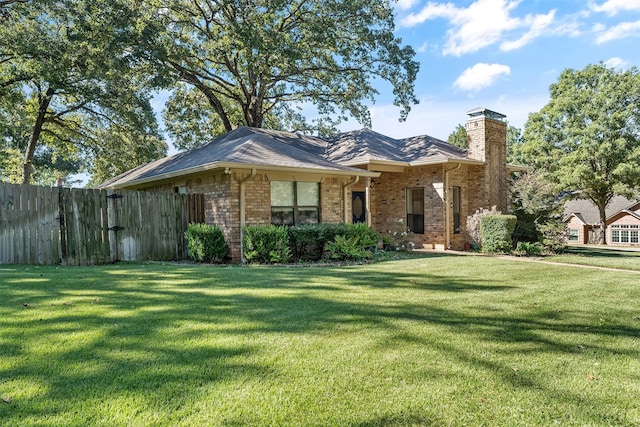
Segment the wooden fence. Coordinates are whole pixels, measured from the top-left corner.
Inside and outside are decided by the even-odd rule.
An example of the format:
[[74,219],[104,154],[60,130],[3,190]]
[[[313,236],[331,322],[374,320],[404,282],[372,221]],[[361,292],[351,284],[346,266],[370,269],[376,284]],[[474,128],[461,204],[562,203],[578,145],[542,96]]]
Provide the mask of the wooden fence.
[[185,195],[170,193],[58,188],[0,183],[0,263],[86,265],[101,264],[118,261],[173,260],[183,259],[186,255],[184,232],[189,222],[204,222],[204,195]]

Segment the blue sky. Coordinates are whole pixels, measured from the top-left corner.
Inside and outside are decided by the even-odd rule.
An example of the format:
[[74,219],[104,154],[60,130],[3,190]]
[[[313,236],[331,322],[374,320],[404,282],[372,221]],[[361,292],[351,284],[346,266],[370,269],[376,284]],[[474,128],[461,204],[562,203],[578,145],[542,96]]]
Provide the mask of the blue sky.
[[[399,110],[391,104],[392,96],[390,87],[380,86],[381,94],[372,107],[373,130],[395,137],[406,137],[425,133],[445,140],[457,125],[465,122],[467,111],[477,107],[484,107],[506,114],[510,124],[523,128],[529,113],[538,111],[549,101],[549,87],[565,68],[581,69],[590,64],[601,62],[621,70],[640,65],[640,0],[485,0],[447,1],[399,0],[396,6],[397,35],[417,51],[416,60],[422,65],[414,90],[421,104],[414,106],[406,123],[398,123]],[[342,130],[349,130],[361,127],[358,123],[348,123]]]

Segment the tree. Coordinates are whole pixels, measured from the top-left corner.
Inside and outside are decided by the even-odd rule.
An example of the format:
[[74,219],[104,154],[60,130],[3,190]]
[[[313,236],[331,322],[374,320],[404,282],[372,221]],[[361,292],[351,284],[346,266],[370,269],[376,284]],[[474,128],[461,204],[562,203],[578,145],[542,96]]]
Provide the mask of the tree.
[[[522,156],[520,155],[521,147],[524,142],[521,129],[508,124],[507,133],[507,161],[510,163],[519,164],[523,164]],[[464,149],[468,149],[467,134],[466,129],[462,124],[458,124],[454,131],[448,137],[447,142],[451,144]]]
[[614,195],[634,196],[640,186],[640,98],[640,74],[635,67],[625,71],[617,71],[601,64],[590,65],[579,71],[568,69],[562,72],[557,83],[550,86],[551,98],[539,113],[531,114],[525,128],[525,142],[523,146],[523,154],[532,165],[557,185],[557,190],[581,190],[581,197],[589,199],[598,207],[600,214],[600,243],[606,243],[605,237],[606,207]]
[[467,134],[466,129],[462,124],[458,124],[454,131],[448,136],[447,142],[451,144],[464,149],[468,149]]
[[[378,93],[373,83],[387,82],[392,86],[396,104],[400,107],[400,119],[404,120],[416,99],[413,93],[413,85],[419,65],[413,59],[415,53],[411,47],[401,45],[401,40],[394,36],[394,18],[392,5],[385,0],[324,1],[317,0],[147,0],[144,7],[158,24],[156,37],[147,48],[150,56],[156,59],[163,70],[168,70],[181,82],[198,91],[196,103],[201,106],[205,101],[216,119],[207,114],[208,128],[229,131],[240,125],[262,127],[269,121],[290,126],[290,130],[306,131],[330,128],[350,115],[369,127],[370,117],[365,102],[372,101]],[[196,95],[181,90],[173,99],[173,112],[167,113],[170,118],[182,109],[186,111]],[[315,108],[319,118],[308,124],[299,108]]]
[[[104,130],[125,126],[137,130],[138,134],[153,135],[154,146],[159,138],[156,120],[149,103],[149,88],[152,84],[141,69],[141,60],[135,49],[143,26],[136,25],[139,10],[130,2],[114,0],[43,0],[36,2],[20,2],[12,4],[10,15],[0,29],[0,116],[20,117],[20,121],[4,123],[0,144],[5,153],[22,152],[22,182],[31,183],[34,167],[42,160],[40,169],[56,170],[61,176],[78,170],[98,151],[92,148],[101,142]],[[154,157],[143,159],[148,162],[159,155],[153,149]]]

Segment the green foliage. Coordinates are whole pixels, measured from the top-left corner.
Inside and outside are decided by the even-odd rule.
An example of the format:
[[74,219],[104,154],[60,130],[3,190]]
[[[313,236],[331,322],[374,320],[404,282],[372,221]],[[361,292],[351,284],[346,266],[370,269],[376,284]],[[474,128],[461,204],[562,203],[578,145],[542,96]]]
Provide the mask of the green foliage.
[[293,226],[288,228],[290,244],[294,258],[298,260],[319,260],[323,255],[326,244],[334,240],[337,235],[347,235],[348,224],[306,224]]
[[478,209],[473,215],[467,217],[465,229],[465,239],[471,244],[474,249],[482,247],[481,218],[487,215],[499,215],[502,213],[498,211],[496,206],[492,206],[491,210],[486,209],[482,208]]
[[[43,183],[45,177],[50,180],[87,170],[93,172],[118,156],[124,165],[112,172],[117,174],[124,168],[128,169],[158,157],[158,150],[152,149],[150,155],[141,157],[123,154],[122,150],[149,143],[165,152],[164,143],[158,143],[160,136],[155,117],[149,102],[151,89],[154,85],[147,69],[143,69],[144,60],[137,52],[138,42],[144,27],[140,21],[139,10],[130,2],[122,0],[63,0],[21,1],[12,5],[11,16],[0,28],[0,131],[3,137],[0,141],[0,149],[18,150],[22,164],[22,180],[29,183],[33,177]],[[106,141],[109,150],[101,149]]]
[[554,184],[538,172],[526,172],[515,178],[511,183],[511,200],[512,204],[511,211],[518,219],[513,239],[517,243],[522,241],[533,242],[541,241],[542,236],[538,228],[539,225],[552,220],[560,220],[562,213],[562,205],[558,199]]
[[327,250],[329,253],[331,258],[337,260],[360,260],[373,257],[373,252],[365,248],[365,246],[360,238],[356,236],[348,237],[339,235],[332,241],[327,244]]
[[193,223],[188,225],[185,236],[190,257],[199,262],[220,262],[225,258],[228,248],[221,229],[218,225],[198,224]]
[[[522,154],[526,159],[526,163],[532,165],[539,171],[549,176],[549,180],[557,184],[557,192],[568,190],[582,190],[581,197],[591,200],[600,210],[602,224],[606,219],[604,209],[614,195],[632,196],[640,185],[640,88],[640,74],[635,67],[625,71],[618,71],[601,64],[590,65],[579,71],[570,69],[563,71],[557,83],[551,86],[551,99],[540,112],[530,115],[525,127],[525,142],[522,147]],[[604,244],[604,226],[600,240]]]
[[542,254],[543,249],[543,245],[539,242],[529,242],[521,241],[517,243],[516,249],[512,251],[512,254],[518,256],[538,256]]
[[517,218],[513,215],[490,215],[482,215],[480,222],[480,229],[482,237],[482,252],[489,253],[509,253],[512,248],[512,235],[515,229]]
[[464,149],[468,149],[467,134],[466,129],[462,124],[458,124],[454,131],[448,136],[447,142],[460,148]]
[[285,263],[290,260],[292,253],[289,244],[288,232],[287,227],[283,226],[270,225],[254,225],[244,227],[242,241],[244,256],[247,261],[258,263]]
[[560,220],[551,220],[538,226],[541,237],[542,244],[547,252],[554,253],[562,253],[566,247],[566,224]]
[[[215,122],[210,114],[198,114],[185,130],[185,143],[193,142],[198,131],[195,123],[204,119],[207,127],[222,128],[228,131],[239,125],[262,127],[271,119],[290,129],[319,130],[330,128],[350,116],[367,126],[371,123],[367,105],[378,93],[373,83],[383,80],[393,86],[394,104],[401,108],[400,118],[404,119],[417,100],[412,89],[420,65],[413,60],[416,52],[395,36],[393,5],[385,0],[357,0],[346,2],[328,2],[316,0],[271,1],[251,0],[242,3],[205,1],[195,2],[160,0],[146,0],[141,3],[148,14],[147,21],[155,21],[154,40],[145,48],[156,60],[158,66],[173,73],[180,81],[201,93],[198,103],[206,102],[211,113],[219,116]],[[314,105],[319,119],[308,124],[298,109],[303,104]],[[180,105],[187,107],[187,102],[178,101],[166,117],[176,117]]]

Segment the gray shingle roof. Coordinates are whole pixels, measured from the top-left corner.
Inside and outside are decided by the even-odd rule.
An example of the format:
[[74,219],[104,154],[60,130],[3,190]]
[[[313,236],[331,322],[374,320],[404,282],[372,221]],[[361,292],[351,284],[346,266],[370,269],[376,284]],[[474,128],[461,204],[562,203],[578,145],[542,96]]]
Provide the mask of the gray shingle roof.
[[[564,206],[564,217],[567,218],[572,214],[578,214],[577,216],[585,223],[591,225],[595,225],[600,223],[598,208],[589,199],[577,199],[573,200],[568,200]],[[607,218],[638,203],[638,200],[631,200],[621,196],[614,196],[608,205],[605,210]]]
[[445,162],[449,159],[458,160],[467,160],[466,151],[441,140],[425,135],[397,140],[368,129],[362,129],[337,135],[329,139],[326,154],[326,158],[337,163],[353,165],[358,164],[366,164],[372,161],[378,161],[401,162],[409,164],[415,164]]
[[240,127],[228,133],[222,135],[199,147],[140,166],[100,185],[102,188],[114,187],[163,179],[228,165],[242,165],[259,166],[265,168],[297,168],[340,173],[350,172],[359,175],[367,175],[364,170],[350,167],[356,165],[365,165],[372,161],[393,162],[413,164],[445,162],[449,159],[466,160],[466,151],[427,135],[397,140],[367,129],[344,133],[328,139],[258,128]]

